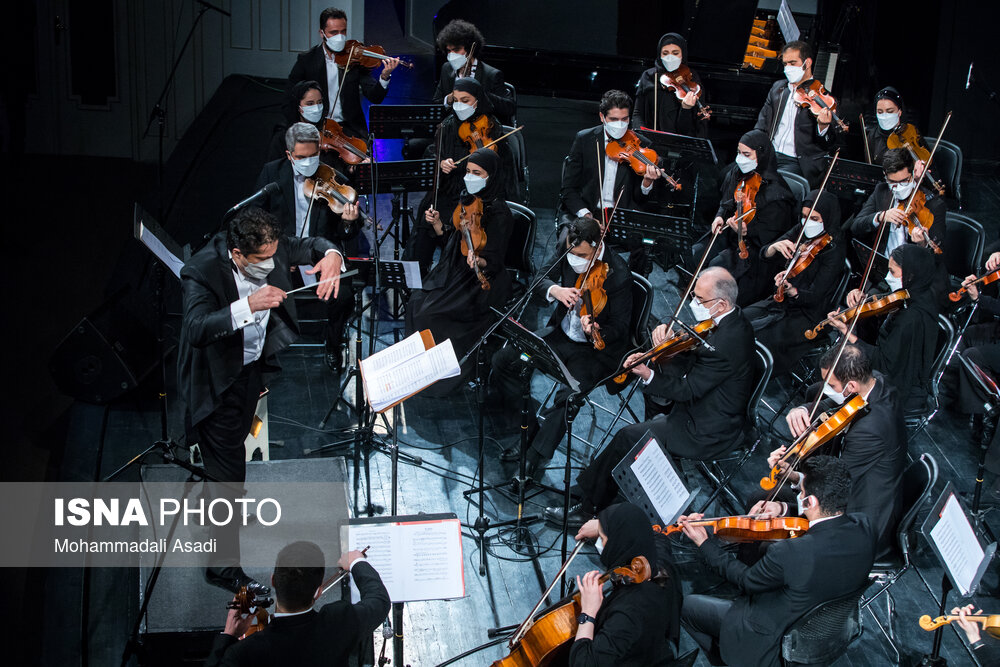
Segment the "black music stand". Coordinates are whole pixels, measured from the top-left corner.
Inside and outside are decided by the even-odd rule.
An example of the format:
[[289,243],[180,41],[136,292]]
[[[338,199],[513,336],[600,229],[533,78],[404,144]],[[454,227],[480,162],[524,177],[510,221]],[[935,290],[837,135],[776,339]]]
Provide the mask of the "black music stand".
[[664,132],[642,127],[636,133],[641,137],[647,140],[652,148],[662,159],[673,158],[687,159],[696,164],[716,166],[718,162],[713,146],[708,139]]
[[[651,525],[660,525],[665,527],[674,523],[680,515],[684,513],[700,492],[700,486],[689,492],[684,485],[684,475],[675,462],[652,432],[647,430],[631,449],[613,469],[612,476],[622,493],[632,503],[641,508],[650,520]],[[665,478],[660,479],[660,489],[653,489],[654,498],[633,470],[632,465],[647,447],[658,447],[665,458],[667,467]],[[668,501],[668,517],[657,506],[664,507],[664,500]],[[663,492],[674,492],[673,499]]]
[[[889,258],[883,253],[876,252],[871,271],[869,275],[869,284],[874,284],[883,279],[888,272],[888,264]],[[867,258],[871,256],[872,248],[859,240],[853,238],[852,243],[852,247],[861,266],[867,265]]]
[[450,109],[441,104],[431,105],[372,105],[369,110],[369,124],[371,134],[378,139],[433,138],[437,128],[448,113]]
[[693,224],[690,218],[668,216],[629,209],[617,209],[613,214],[606,238],[610,244],[622,246],[627,248],[648,247],[658,252],[657,257],[662,257],[663,268],[665,272],[674,265],[683,264],[683,258],[691,255],[694,233]]
[[[881,166],[839,158],[834,166],[827,183],[827,189],[836,195],[845,198],[854,198],[860,201],[871,195],[877,185],[884,181],[884,173]],[[833,160],[833,156],[826,156],[826,167],[829,168],[829,163]]]
[[432,159],[422,159],[387,162],[380,162],[376,164],[364,163],[359,165],[355,178],[359,190],[371,195],[384,194],[392,194],[391,220],[385,233],[380,237],[376,228],[376,255],[386,236],[392,236],[394,240],[394,258],[398,260],[400,245],[405,247],[410,229],[415,220],[413,212],[408,203],[409,192],[424,192],[432,189],[436,162]]

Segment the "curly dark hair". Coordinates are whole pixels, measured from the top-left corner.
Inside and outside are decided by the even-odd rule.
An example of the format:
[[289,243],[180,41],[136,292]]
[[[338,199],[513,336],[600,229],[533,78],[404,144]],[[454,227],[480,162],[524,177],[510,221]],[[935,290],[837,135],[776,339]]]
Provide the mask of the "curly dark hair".
[[253,254],[266,244],[279,240],[282,234],[282,229],[276,217],[272,214],[256,206],[242,208],[230,222],[227,232],[227,248],[231,251],[238,248],[244,255]]
[[605,92],[600,100],[599,107],[600,113],[607,114],[612,108],[627,108],[631,114],[633,104],[632,99],[627,93],[619,90],[612,89]]
[[485,40],[479,29],[470,22],[460,19],[454,19],[444,26],[438,34],[436,41],[437,48],[442,52],[447,52],[447,46],[464,48],[467,55],[470,51],[473,43],[477,44],[477,52],[481,52],[485,45]]

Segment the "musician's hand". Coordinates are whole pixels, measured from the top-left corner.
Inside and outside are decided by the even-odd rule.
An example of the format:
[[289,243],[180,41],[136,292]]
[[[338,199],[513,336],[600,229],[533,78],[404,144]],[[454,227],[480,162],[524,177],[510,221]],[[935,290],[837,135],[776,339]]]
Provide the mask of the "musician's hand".
[[580,297],[580,292],[578,289],[558,286],[556,286],[551,289],[551,296],[568,308],[573,308],[579,299]]
[[985,266],[988,271],[992,272],[999,268],[1000,268],[1000,251],[991,254],[987,261]]
[[683,515],[678,518],[678,522],[682,528],[682,532],[698,546],[701,546],[708,538],[707,530],[702,526],[693,526],[688,524],[689,521],[696,521],[702,519],[704,515],[700,513],[693,513],[688,515]]
[[[797,438],[810,427],[809,413],[807,409],[803,407],[795,407],[786,416],[786,421],[793,436]],[[773,454],[780,451],[779,456],[784,453],[784,446],[771,453]],[[769,458],[769,464],[773,467],[776,463],[772,463]]]
[[317,295],[320,299],[325,301],[329,299],[331,295],[335,298],[339,295],[340,277],[343,266],[343,258],[338,252],[329,252],[311,270],[305,272],[310,276],[319,272],[319,280],[321,281],[333,278],[332,282],[320,284],[317,288]]
[[359,205],[356,201],[355,203],[347,203],[344,205],[344,209],[341,215],[342,220],[347,221],[352,221],[357,220],[360,216],[360,210]]
[[723,227],[726,223],[724,219],[720,215],[713,220],[711,227],[712,234],[720,233]]
[[430,206],[425,213],[425,220],[431,224],[433,230],[437,236],[441,236],[443,233],[443,225],[439,211]]
[[440,164],[441,171],[447,174],[451,173],[456,167],[454,160],[450,158],[441,161]]
[[973,301],[977,301],[979,295],[978,288],[973,282],[978,278],[974,275],[969,275],[962,281],[962,286],[965,287],[969,296]]
[[684,97],[681,101],[681,104],[684,109],[689,109],[693,108],[696,104],[698,99],[697,95],[693,91],[689,91]]
[[925,247],[928,245],[928,238],[922,227],[915,225],[909,230],[909,235],[912,242]]
[[251,312],[256,312],[279,307],[286,297],[286,293],[282,290],[271,285],[266,285],[248,296],[248,302]]
[[914,165],[913,172],[913,176],[915,180],[919,180],[923,172],[926,167],[926,162],[923,160],[916,160]]
[[849,292],[846,297],[846,302],[849,308],[853,308],[863,301],[866,295],[861,289],[856,288]]
[[475,270],[477,267],[481,269],[485,267],[485,261],[478,257],[473,253],[470,252],[466,258],[467,264],[471,269]]
[[252,624],[253,616],[249,615],[243,616],[238,609],[229,609],[225,623],[224,634],[230,635],[237,638],[245,634]]
[[726,220],[726,224],[735,231],[739,230],[738,229],[736,220],[737,216],[734,215]]
[[848,325],[837,316],[842,312],[838,310],[836,311],[832,311],[827,315],[830,326],[838,331],[842,335],[847,333],[848,329]]
[[882,218],[883,222],[887,221],[895,226],[904,225],[907,221],[907,217],[901,209],[893,207],[882,212]]
[[748,514],[758,519],[767,519],[781,517],[784,510],[783,504],[779,502],[760,500],[751,509]]
[[581,612],[595,618],[603,602],[602,584],[600,582],[601,571],[594,570],[585,574],[582,578],[578,575],[576,579],[578,587],[580,591],[580,604]]
[[582,541],[588,539],[595,539],[599,537],[599,524],[598,519],[595,518],[588,521],[582,525],[575,537],[576,541]]
[[966,620],[967,615],[979,615],[983,613],[981,608],[977,613],[973,614],[974,605],[970,604],[964,607],[956,607],[951,610],[950,614],[960,616],[960,619],[954,622],[965,632],[968,642],[971,644],[980,640],[980,625],[974,621]]
[[796,244],[791,241],[792,240],[784,239],[771,244],[768,248],[766,252],[767,257],[772,257],[777,251],[786,259],[791,259],[795,253]]
[[341,556],[337,563],[340,568],[344,570],[349,570],[351,565],[356,561],[360,559],[364,559],[365,555],[360,551],[355,550],[353,551],[349,551]]
[[400,65],[400,59],[395,57],[390,57],[382,61],[383,65],[383,70],[380,76],[383,80],[389,81],[392,72]]
[[[644,381],[648,381],[652,373],[649,367],[643,363],[632,368],[630,372],[638,376]],[[625,365],[628,366],[638,362],[642,355],[640,352],[629,356],[626,360]]]
[[820,130],[824,129],[831,124],[832,120],[832,111],[829,109],[821,109],[816,115],[818,125]]
[[654,347],[657,346],[669,338],[671,334],[669,326],[666,324],[660,324],[652,330],[651,340]]
[[593,318],[589,315],[585,315],[581,317],[581,326],[583,330],[586,335],[591,335],[594,329],[599,327],[593,320]]
[[661,169],[654,165],[648,165],[644,174],[642,182],[642,187],[647,188],[653,185],[656,180],[660,178],[663,173]]

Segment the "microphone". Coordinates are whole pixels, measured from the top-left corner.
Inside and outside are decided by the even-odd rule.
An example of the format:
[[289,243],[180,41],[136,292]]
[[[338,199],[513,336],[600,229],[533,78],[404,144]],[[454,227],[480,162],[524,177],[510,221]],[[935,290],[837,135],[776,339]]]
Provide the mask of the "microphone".
[[388,617],[387,615],[383,622],[382,627],[382,634],[383,638],[387,640],[393,638],[393,630]]
[[237,204],[227,211],[225,217],[227,218],[245,207],[255,203],[260,200],[271,196],[279,191],[279,187],[276,181],[267,184],[257,192]]
[[228,17],[232,17],[230,12],[202,0],[196,0],[197,3],[203,6],[208,9],[216,11]]
[[965,90],[969,90],[972,80],[972,74],[974,63],[974,61],[970,61],[970,64],[968,70],[967,77],[965,85]]

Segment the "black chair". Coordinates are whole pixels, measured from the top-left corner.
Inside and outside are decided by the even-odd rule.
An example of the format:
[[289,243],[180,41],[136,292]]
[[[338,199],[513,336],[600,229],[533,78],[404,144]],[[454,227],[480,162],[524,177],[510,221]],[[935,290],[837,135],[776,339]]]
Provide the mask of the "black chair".
[[[526,155],[526,146],[522,132],[517,132],[504,140],[509,144],[512,161],[512,168],[520,200],[519,204],[528,204],[530,191],[529,180],[529,173]],[[502,134],[514,131],[514,127],[502,125]]]
[[819,604],[802,616],[785,631],[781,641],[782,661],[786,667],[799,666],[824,667],[836,661],[863,632],[859,601],[862,594],[862,590]]
[[950,319],[942,314],[938,315],[938,325],[939,329],[934,361],[931,368],[931,373],[928,379],[929,387],[929,393],[926,405],[921,409],[908,412],[904,415],[904,419],[908,433],[908,438],[912,440],[918,433],[922,431],[939,410],[940,406],[939,388],[944,369],[956,339],[956,330]]
[[512,83],[504,81],[504,85],[510,94],[514,104],[514,113],[508,118],[502,118],[501,120],[515,127],[518,126],[516,112],[517,114],[517,94],[515,86]]
[[797,174],[785,170],[779,169],[778,172],[784,179],[791,190],[799,202],[806,199],[810,191],[810,186],[807,180],[803,177]]
[[[903,473],[901,484],[902,505],[905,512],[896,529],[896,539],[889,554],[883,558],[875,562],[869,576],[869,581],[873,584],[879,584],[879,589],[872,595],[861,599],[861,609],[867,609],[885,637],[896,656],[897,664],[901,655],[894,640],[893,620],[895,613],[895,605],[890,589],[911,566],[910,558],[912,533],[919,510],[929,500],[938,476],[938,467],[934,458],[929,454],[924,454],[917,460],[912,462]],[[887,619],[884,626],[870,606],[884,593],[886,597],[886,607]]]
[[[945,196],[954,199],[961,210],[961,186],[960,179],[963,166],[963,153],[959,146],[942,138],[934,155],[931,170],[935,177],[943,183],[946,191]],[[928,146],[933,147],[934,139],[927,139]]]
[[506,269],[511,275],[512,281],[515,287],[515,292],[512,298],[516,298],[517,294],[523,294],[523,290],[529,285],[534,271],[532,252],[536,236],[537,218],[533,211],[525,206],[514,202],[506,202],[513,215],[514,224],[510,234],[505,256],[505,263]]
[[983,226],[977,221],[963,214],[948,212],[947,217],[947,224],[945,261],[949,274],[958,279],[959,283],[968,275],[976,274],[981,267],[985,243],[985,234]]

